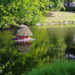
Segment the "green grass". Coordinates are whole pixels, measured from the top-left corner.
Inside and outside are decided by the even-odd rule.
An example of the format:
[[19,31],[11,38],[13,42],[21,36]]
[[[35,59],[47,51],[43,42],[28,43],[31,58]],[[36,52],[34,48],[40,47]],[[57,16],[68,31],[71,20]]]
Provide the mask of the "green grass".
[[[65,25],[75,24],[75,13],[73,12],[66,12],[54,11],[56,12],[50,12],[48,17],[47,15],[45,22],[40,25],[62,25],[60,24]],[[49,15],[52,14],[51,16]]]
[[57,25],[48,25],[44,26],[43,24],[43,26],[39,26],[39,28],[66,28],[71,27],[71,28],[75,27],[75,24],[67,24],[69,25],[59,24],[61,25],[55,24]]
[[[26,75],[75,75],[75,62],[73,61],[57,61],[57,62],[50,64],[48,64],[36,69],[34,69]],[[22,74],[25,75],[25,74],[26,73]]]

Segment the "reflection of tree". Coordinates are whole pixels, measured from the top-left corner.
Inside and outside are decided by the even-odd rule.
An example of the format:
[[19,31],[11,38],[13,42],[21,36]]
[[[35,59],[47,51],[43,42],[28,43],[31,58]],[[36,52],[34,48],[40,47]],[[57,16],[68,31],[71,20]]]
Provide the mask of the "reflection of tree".
[[71,54],[75,55],[75,47],[73,46],[68,46],[65,52],[67,54]]
[[73,40],[73,37],[74,33],[72,32],[73,30],[72,31],[68,31],[65,38],[65,43],[66,41],[67,47],[65,53],[69,59],[69,55],[73,54],[74,56],[75,54],[75,48]]
[[57,29],[49,29],[48,32],[49,36],[50,34],[49,39],[50,39],[49,42],[49,47],[50,47],[47,52],[48,55],[50,55],[50,57],[55,58],[63,58],[64,54],[65,54],[65,50],[66,46],[64,39],[65,37],[65,33],[63,29],[55,28]]
[[73,33],[69,32],[66,34],[65,41],[68,46],[70,45],[73,45]]

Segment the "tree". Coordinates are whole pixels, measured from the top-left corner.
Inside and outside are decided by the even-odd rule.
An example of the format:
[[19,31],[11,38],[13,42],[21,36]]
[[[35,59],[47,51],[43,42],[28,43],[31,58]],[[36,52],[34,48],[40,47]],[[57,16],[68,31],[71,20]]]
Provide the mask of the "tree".
[[31,0],[33,1],[27,0],[0,0],[0,28],[6,28],[11,26],[12,25],[17,25],[23,23],[27,24],[28,25],[33,25],[40,21],[40,20],[42,16],[42,11],[40,10],[40,6],[41,7],[39,2],[37,1],[39,0]]
[[66,1],[63,1],[67,3],[67,7],[69,7],[71,2],[73,2],[73,0],[64,0]]

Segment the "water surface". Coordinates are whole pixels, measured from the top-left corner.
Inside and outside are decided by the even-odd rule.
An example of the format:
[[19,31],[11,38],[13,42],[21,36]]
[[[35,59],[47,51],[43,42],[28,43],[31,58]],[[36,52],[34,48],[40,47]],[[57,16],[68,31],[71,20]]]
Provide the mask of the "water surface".
[[43,27],[39,28],[34,27],[30,30],[33,32],[33,36],[32,37],[36,39],[33,43],[32,41],[32,44],[21,44],[23,45],[16,44],[14,40],[10,40],[15,37],[13,34],[15,30],[11,31],[12,30],[8,30],[0,31],[0,54],[8,48],[11,49],[8,51],[15,49],[16,49],[17,53],[18,52],[26,53],[30,51],[28,50],[35,50],[42,51],[40,50],[46,51],[47,55],[53,56],[53,53],[55,57],[57,53],[58,58],[60,56],[61,56],[65,55],[62,53],[65,52],[67,54],[71,53],[71,54],[75,55],[75,50],[74,52],[75,48],[75,27],[64,27],[50,28],[46,27],[48,28],[41,28]]

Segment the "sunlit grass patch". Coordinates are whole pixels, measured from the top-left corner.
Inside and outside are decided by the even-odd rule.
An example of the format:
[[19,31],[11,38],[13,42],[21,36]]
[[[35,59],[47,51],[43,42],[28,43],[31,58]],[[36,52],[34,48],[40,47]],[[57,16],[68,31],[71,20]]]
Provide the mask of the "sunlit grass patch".
[[53,24],[51,25],[55,24],[56,26],[56,24],[60,25],[61,24],[66,25],[71,24],[75,24],[75,13],[73,12],[62,12],[56,11],[54,12],[49,12],[53,15],[52,16],[46,17],[45,24],[45,25],[49,25]]

